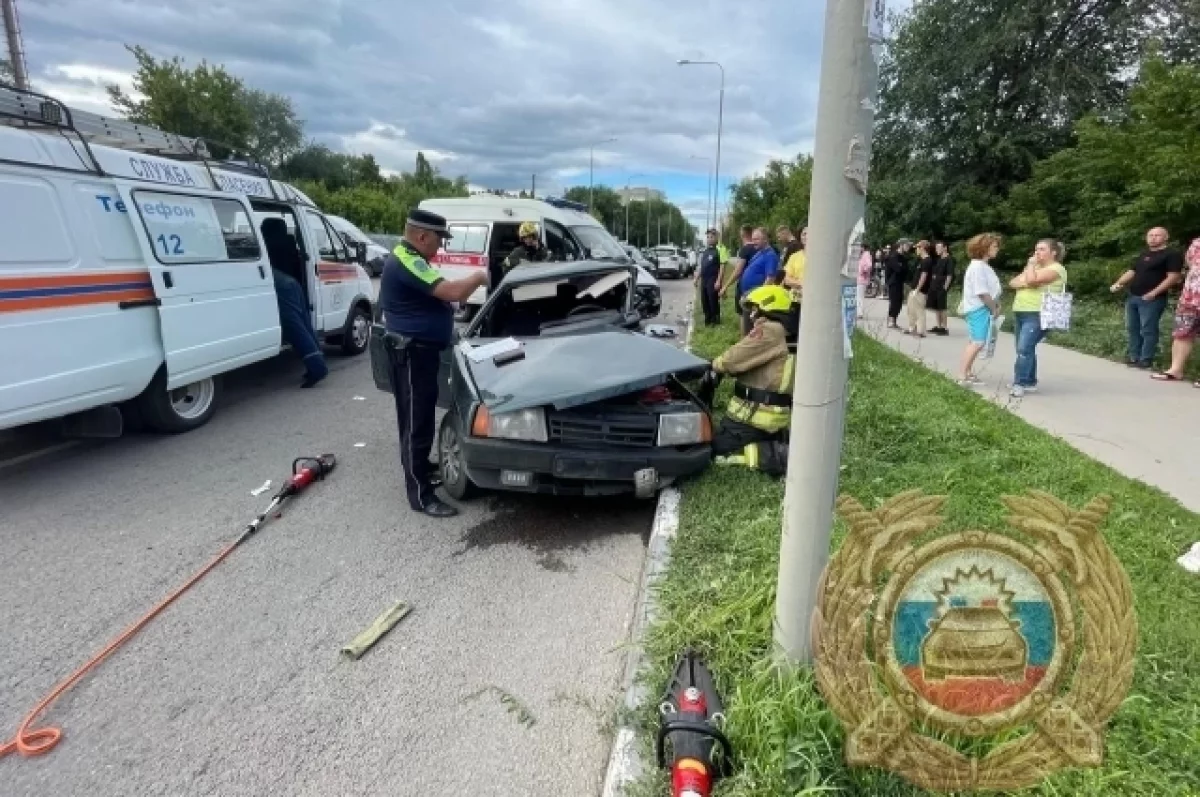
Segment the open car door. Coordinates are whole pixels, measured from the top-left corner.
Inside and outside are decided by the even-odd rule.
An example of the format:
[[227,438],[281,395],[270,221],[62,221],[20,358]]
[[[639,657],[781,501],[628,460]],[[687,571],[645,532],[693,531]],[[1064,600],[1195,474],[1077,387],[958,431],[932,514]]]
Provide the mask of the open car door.
[[149,270],[157,300],[166,359],[168,390],[276,355],[280,349],[279,316],[271,268],[248,205],[237,195],[201,189],[174,190],[170,187],[125,181],[116,182]]

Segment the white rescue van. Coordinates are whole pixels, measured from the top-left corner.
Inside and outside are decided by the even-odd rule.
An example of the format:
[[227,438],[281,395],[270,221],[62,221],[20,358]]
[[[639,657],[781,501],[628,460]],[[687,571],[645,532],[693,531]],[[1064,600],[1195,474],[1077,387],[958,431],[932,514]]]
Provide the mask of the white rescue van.
[[362,263],[365,247],[352,252],[307,195],[250,165],[210,162],[204,142],[69,109],[53,98],[0,86],[0,310],[0,429],[128,403],[149,427],[164,432],[188,431],[208,421],[218,405],[222,373],[279,354],[282,336],[271,265],[259,226],[268,215],[282,218],[296,241],[305,272],[301,279],[317,334],[352,355],[366,350],[374,293]]
[[[502,262],[519,245],[518,230],[521,223],[531,221],[538,223],[543,242],[554,261],[567,261],[587,259],[632,262],[624,248],[582,204],[562,199],[523,199],[483,193],[461,198],[429,199],[420,203],[419,208],[446,217],[452,237],[437,254],[432,264],[448,279],[461,279],[477,268],[490,268],[493,284],[497,283],[502,274]],[[639,266],[638,291],[645,296],[643,306],[660,307],[659,285],[654,276]],[[487,298],[487,289],[481,286],[469,299],[461,315],[469,320]]]

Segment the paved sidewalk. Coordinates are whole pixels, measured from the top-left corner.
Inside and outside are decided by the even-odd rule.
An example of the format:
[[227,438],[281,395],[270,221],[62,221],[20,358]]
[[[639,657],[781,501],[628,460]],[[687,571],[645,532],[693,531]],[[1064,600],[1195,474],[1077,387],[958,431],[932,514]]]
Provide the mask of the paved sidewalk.
[[[1195,479],[1200,470],[1200,426],[1191,426],[1191,412],[1200,415],[1200,390],[1193,389],[1190,382],[1162,383],[1152,381],[1146,372],[1042,342],[1038,349],[1039,392],[1017,400],[1009,397],[1015,357],[1013,335],[1002,333],[993,359],[976,361],[976,372],[984,382],[976,391],[1120,472],[1163,490],[1189,509],[1200,512],[1200,484]],[[949,337],[914,338],[886,328],[886,300],[870,300],[867,306],[867,319],[861,326],[867,333],[935,370],[956,378],[966,339],[965,323],[951,314]]]

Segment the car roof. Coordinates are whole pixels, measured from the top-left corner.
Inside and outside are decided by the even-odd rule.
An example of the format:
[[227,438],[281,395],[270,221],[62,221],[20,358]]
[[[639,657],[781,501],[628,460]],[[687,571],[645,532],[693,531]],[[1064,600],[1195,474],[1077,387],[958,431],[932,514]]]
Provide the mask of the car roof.
[[562,279],[591,274],[622,270],[631,271],[635,269],[635,264],[604,261],[582,260],[576,261],[541,263],[524,263],[515,268],[504,277],[503,284],[508,287],[556,279]]

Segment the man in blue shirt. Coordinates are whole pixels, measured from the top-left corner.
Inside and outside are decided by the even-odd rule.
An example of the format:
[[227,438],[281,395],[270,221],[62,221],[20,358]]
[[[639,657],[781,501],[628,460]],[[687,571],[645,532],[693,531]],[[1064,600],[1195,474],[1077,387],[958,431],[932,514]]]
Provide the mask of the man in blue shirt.
[[453,334],[453,302],[465,302],[478,287],[488,284],[487,268],[481,268],[465,279],[448,281],[429,264],[444,240],[450,238],[445,219],[439,215],[418,209],[409,214],[403,238],[390,255],[384,259],[379,299],[387,329],[401,338],[403,346],[392,349],[390,367],[400,441],[400,451],[407,496],[412,509],[438,519],[457,515],[457,510],[438,499],[434,493],[434,476],[429,457],[435,434],[435,415],[441,352],[451,345]]
[[[771,245],[766,228],[760,227],[753,230],[751,242],[756,252],[742,270],[738,283],[740,296],[745,296],[758,287],[774,282],[779,266],[779,255]],[[753,324],[748,313],[742,313],[742,335],[748,334]]]

